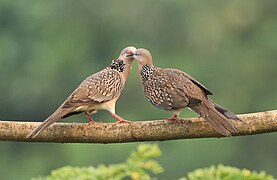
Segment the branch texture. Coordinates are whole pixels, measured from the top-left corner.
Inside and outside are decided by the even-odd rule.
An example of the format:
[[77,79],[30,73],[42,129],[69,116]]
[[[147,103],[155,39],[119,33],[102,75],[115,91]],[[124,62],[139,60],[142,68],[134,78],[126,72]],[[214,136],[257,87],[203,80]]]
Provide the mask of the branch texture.
[[[36,127],[41,123],[39,122],[27,122],[5,121],[0,121],[0,141],[41,142],[73,143],[122,143],[129,142],[152,141],[159,141],[183,139],[202,138],[221,137],[223,136],[218,133],[206,122],[201,118],[190,118],[188,119],[183,119],[179,122],[170,122],[166,120],[138,121],[131,123],[125,123],[116,125],[112,123],[97,123],[93,124],[81,123],[55,123],[33,139],[27,139],[26,136]],[[239,117],[247,123],[234,122],[240,132],[232,136],[236,136],[248,135],[277,132],[277,110],[263,112],[240,115]]]

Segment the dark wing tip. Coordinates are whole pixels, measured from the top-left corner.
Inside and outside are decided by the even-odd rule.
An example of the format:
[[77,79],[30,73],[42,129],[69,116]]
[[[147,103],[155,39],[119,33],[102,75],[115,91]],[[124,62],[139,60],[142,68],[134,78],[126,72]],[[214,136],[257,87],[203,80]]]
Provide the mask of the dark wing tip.
[[201,89],[202,89],[202,90],[205,94],[206,95],[212,95],[214,94],[203,85],[199,82],[191,77],[190,80]]
[[207,89],[204,90],[204,91],[206,95],[213,95],[213,93]]

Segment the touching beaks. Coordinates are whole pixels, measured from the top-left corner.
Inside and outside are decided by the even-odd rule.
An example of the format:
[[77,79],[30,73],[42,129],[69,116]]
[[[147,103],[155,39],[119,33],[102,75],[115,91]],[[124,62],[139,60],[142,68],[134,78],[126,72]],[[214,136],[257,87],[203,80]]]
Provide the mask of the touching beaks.
[[134,53],[130,53],[132,54],[127,54],[126,57],[130,57],[134,56]]

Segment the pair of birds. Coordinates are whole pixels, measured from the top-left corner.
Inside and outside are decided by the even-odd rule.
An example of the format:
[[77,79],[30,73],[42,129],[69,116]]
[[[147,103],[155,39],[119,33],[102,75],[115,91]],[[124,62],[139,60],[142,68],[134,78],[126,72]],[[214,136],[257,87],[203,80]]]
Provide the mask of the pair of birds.
[[62,118],[77,114],[84,112],[92,124],[94,122],[90,115],[97,112],[100,109],[109,111],[112,116],[117,119],[117,123],[131,122],[126,120],[125,120],[115,113],[115,105],[124,87],[126,79],[128,78],[133,60],[137,61],[139,65],[139,74],[142,82],[144,93],[147,98],[153,105],[157,107],[173,113],[173,116],[167,120],[175,121],[178,120],[178,116],[183,109],[187,107],[194,111],[210,123],[215,130],[225,136],[229,136],[238,131],[234,124],[229,120],[232,119],[241,121],[235,114],[221,107],[210,100],[207,95],[213,95],[206,87],[189,75],[177,69],[155,67],[152,62],[152,56],[148,50],[141,48],[137,49],[131,46],[132,47],[127,47],[122,50],[118,59],[113,60],[111,64],[101,71],[90,76],[82,82],[79,86],[64,102],[61,106],[40,125],[31,132],[27,137],[34,138],[42,131],[55,122]]

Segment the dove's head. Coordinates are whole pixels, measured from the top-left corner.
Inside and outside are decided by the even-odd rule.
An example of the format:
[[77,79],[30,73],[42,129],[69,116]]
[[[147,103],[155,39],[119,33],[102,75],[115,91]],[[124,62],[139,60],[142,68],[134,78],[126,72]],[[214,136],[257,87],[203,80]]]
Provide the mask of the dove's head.
[[146,64],[151,65],[152,65],[152,57],[151,53],[147,50],[143,48],[138,48],[140,49],[137,49],[133,55],[133,58],[138,61],[139,65],[142,66]]
[[119,59],[123,60],[125,64],[129,64],[132,63],[133,59],[134,60],[133,54],[135,53],[136,49],[136,48],[132,46],[128,46],[130,47],[127,47],[122,50],[118,59]]
[[115,69],[119,71],[122,75],[125,80],[127,79],[130,72],[131,66],[134,59],[133,55],[136,50],[136,48],[132,46],[131,46],[124,48],[121,52],[118,58],[118,59],[113,60],[109,67],[112,69]]

